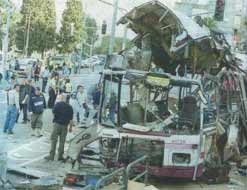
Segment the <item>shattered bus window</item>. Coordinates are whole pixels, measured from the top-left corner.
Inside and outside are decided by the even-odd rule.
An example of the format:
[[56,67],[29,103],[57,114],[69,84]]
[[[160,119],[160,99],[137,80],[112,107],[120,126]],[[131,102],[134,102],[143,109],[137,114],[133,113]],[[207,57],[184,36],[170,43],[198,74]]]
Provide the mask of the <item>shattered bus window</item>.
[[118,102],[118,91],[119,87],[118,84],[119,80],[117,77],[113,76],[109,76],[109,79],[104,81],[104,92],[102,108],[101,117],[102,123],[106,125],[106,126],[115,127],[117,123]]

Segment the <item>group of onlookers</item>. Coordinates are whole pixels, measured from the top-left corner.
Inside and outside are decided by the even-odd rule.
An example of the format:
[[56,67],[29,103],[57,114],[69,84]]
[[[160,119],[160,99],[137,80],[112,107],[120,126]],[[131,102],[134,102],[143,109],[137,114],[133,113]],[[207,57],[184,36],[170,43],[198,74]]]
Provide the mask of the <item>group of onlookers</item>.
[[[35,85],[32,79],[22,79],[20,83],[17,83],[16,79],[12,76],[11,80],[5,89],[7,93],[7,113],[4,125],[3,133],[13,134],[13,131],[15,124],[18,120],[21,112],[23,116],[22,123],[25,124],[31,121],[32,135],[33,136],[41,137],[42,135],[41,131],[42,125],[42,117],[44,110],[46,107],[45,96],[41,93],[41,89],[39,87],[35,87]],[[28,116],[29,115],[32,117],[28,118]]]
[[[56,145],[59,137],[59,151],[58,159],[63,161],[63,156],[64,146],[68,128],[71,129],[72,126],[76,124],[86,123],[88,117],[91,110],[94,110],[93,119],[97,119],[97,112],[99,108],[101,93],[101,85],[95,85],[90,93],[87,92],[83,84],[77,86],[73,86],[69,77],[70,69],[64,65],[62,73],[57,70],[50,70],[48,66],[41,69],[41,65],[37,64],[33,69],[33,75],[26,79],[22,79],[17,82],[16,76],[12,76],[8,81],[4,80],[2,74],[0,76],[0,90],[6,91],[7,95],[7,103],[8,107],[4,125],[3,132],[7,134],[14,134],[14,127],[16,122],[21,119],[19,115],[22,115],[22,124],[30,124],[31,128],[31,136],[42,137],[43,115],[45,108],[51,108],[54,116],[53,123],[53,131],[51,137],[51,148],[50,155],[45,159],[54,160]],[[39,79],[43,80],[40,88]]]

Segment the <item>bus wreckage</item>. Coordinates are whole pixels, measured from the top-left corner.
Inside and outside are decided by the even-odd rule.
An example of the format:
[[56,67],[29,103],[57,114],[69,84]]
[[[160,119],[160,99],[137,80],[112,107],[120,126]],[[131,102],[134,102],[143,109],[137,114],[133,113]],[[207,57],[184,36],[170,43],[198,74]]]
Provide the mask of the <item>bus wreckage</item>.
[[[68,156],[76,162],[75,169],[80,169],[86,158],[95,160],[96,156],[100,167],[111,169],[125,166],[143,156],[147,156],[149,161],[148,171],[149,175],[164,177],[189,178],[194,180],[203,176],[208,180],[221,181],[227,181],[230,168],[228,161],[235,161],[241,166],[241,155],[246,154],[247,148],[247,104],[246,100],[247,86],[247,80],[245,71],[241,69],[241,62],[233,56],[229,45],[226,41],[223,34],[216,30],[210,30],[205,26],[201,26],[186,16],[169,8],[158,1],[152,1],[134,8],[121,19],[118,24],[126,24],[138,35],[134,40],[136,47],[132,56],[125,50],[116,55],[110,55],[101,78],[103,89],[97,124],[88,127],[85,131],[80,133],[71,142],[69,147]],[[135,167],[135,171],[144,171],[147,166],[140,164]],[[99,149],[90,148],[92,143],[96,143]]]

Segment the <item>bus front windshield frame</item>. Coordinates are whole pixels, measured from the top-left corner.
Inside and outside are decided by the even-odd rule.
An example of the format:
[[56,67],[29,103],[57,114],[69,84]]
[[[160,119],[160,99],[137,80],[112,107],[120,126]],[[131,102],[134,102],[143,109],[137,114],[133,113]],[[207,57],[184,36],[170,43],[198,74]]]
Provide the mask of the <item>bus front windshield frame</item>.
[[100,115],[99,119],[101,124],[108,127],[115,127],[119,126],[119,116],[118,111],[119,113],[119,107],[120,103],[119,101],[121,97],[120,96],[121,90],[121,86],[122,76],[120,75],[106,75],[105,77],[104,75],[103,89],[103,93],[101,103],[100,111]]
[[201,117],[200,110],[202,102],[199,91],[200,92],[201,88],[199,84],[188,81],[183,82],[177,81],[172,81],[168,86],[163,86],[148,84],[146,80],[142,79],[136,80],[130,80],[126,79],[121,76],[114,75],[112,76],[106,76],[104,79],[102,101],[100,115],[100,123],[105,126],[112,127],[123,127],[127,124],[132,127],[138,126],[150,128],[151,131],[166,132],[183,133],[186,131],[197,133],[201,127],[200,118]]

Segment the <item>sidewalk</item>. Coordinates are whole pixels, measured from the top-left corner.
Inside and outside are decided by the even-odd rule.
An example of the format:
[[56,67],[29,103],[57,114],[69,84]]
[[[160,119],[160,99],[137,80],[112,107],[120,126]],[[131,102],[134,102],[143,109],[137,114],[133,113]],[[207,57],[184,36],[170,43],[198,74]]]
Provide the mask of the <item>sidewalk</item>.
[[[38,172],[44,172],[48,173],[52,176],[57,177],[62,179],[64,176],[67,170],[71,169],[71,164],[64,164],[60,162],[56,161],[47,161],[43,158],[48,155],[50,150],[50,136],[52,129],[52,119],[53,117],[51,111],[47,109],[44,114],[43,119],[44,124],[43,127],[43,137],[39,138],[31,136],[31,132],[30,123],[24,125],[19,123],[15,125],[14,131],[14,135],[7,135],[2,132],[2,124],[0,130],[0,142],[6,141],[6,145],[5,147],[7,151],[8,155],[8,168],[29,168]],[[73,136],[73,134],[69,134],[68,137]],[[74,134],[75,132],[80,129],[75,129]]]

